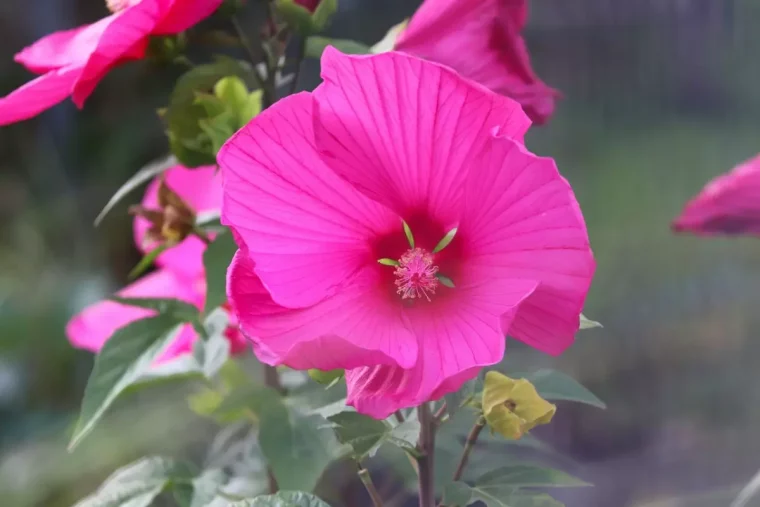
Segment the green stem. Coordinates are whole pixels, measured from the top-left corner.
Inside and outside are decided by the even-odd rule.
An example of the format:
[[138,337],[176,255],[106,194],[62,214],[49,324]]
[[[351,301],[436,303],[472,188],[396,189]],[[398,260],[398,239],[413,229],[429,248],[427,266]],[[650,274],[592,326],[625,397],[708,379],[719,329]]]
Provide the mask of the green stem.
[[428,403],[424,403],[418,407],[418,417],[421,427],[418,445],[418,449],[421,454],[417,457],[419,485],[419,507],[435,507],[434,470],[435,423]]
[[361,464],[357,463],[358,469],[358,475],[361,480],[371,499],[374,507],[383,507],[383,500],[375,486],[370,475],[368,470],[364,468]]
[[[452,477],[453,482],[459,481],[462,477],[465,468],[468,462],[471,453],[486,423],[485,419],[481,415],[478,419],[468,435],[464,445],[462,456],[460,458],[457,468]],[[443,501],[437,507],[444,507]]]
[[[259,55],[250,41],[238,19],[237,16],[233,16],[231,21],[236,32],[241,44],[247,52],[253,68],[252,75],[258,87],[263,90],[265,103],[267,107],[275,102],[274,92],[267,86],[268,76],[266,80],[257,69],[257,65],[260,59]],[[268,74],[271,74],[271,69],[268,69]]]

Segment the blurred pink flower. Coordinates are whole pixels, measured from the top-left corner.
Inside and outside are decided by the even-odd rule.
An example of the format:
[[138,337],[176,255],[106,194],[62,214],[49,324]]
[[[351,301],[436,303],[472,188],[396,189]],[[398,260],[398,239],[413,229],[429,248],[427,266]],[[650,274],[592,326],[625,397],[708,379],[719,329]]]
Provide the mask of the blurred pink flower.
[[[197,237],[190,236],[158,257],[156,261],[160,269],[140,279],[117,293],[119,297],[136,298],[175,298],[202,308],[205,301],[205,275],[202,257],[205,246]],[[91,305],[72,318],[65,329],[73,346],[97,352],[116,330],[134,321],[151,315],[155,312],[106,300]],[[215,167],[206,167],[190,170],[180,166],[175,166],[164,173],[166,184],[197,211],[219,211],[221,203],[221,182]],[[167,360],[191,351],[192,345],[198,337],[191,325],[185,325],[176,340],[163,355],[161,360]],[[239,353],[245,350],[247,342],[238,329],[237,322],[228,305],[224,305],[232,320],[225,333],[230,340],[233,353]],[[157,178],[149,185],[142,203],[147,208],[157,207],[157,191],[159,183]],[[136,243],[141,246],[148,227],[147,221],[136,217],[134,227]],[[143,246],[143,251],[149,250]]]
[[175,34],[185,30],[211,14],[219,7],[223,0],[107,0],[107,5],[113,14],[95,23],[64,31],[56,32],[43,38],[15,55],[15,61],[40,76],[0,99],[0,125],[5,125],[30,118],[70,97],[80,109],[97,84],[111,68],[125,61],[144,58],[150,35],[166,35]]
[[729,173],[719,176],[707,184],[703,190],[687,204],[680,216],[671,225],[675,231],[685,231],[701,235],[728,234],[739,234],[760,235],[760,154],[735,168]]
[[[530,154],[521,142],[530,122],[517,103],[466,80],[448,68],[397,52],[361,57],[347,56],[327,47],[322,58],[323,83],[312,93],[301,93],[281,100],[238,132],[220,151],[218,160],[223,172],[222,220],[233,229],[240,248],[228,272],[228,297],[244,332],[254,340],[254,349],[261,361],[298,368],[347,369],[348,401],[361,412],[381,418],[401,407],[413,406],[457,389],[483,367],[502,360],[506,333],[551,354],[559,354],[572,342],[595,266],[582,216],[569,184],[560,176],[553,161]],[[451,244],[436,253],[434,247],[452,228],[459,227]],[[416,247],[409,246],[402,225],[402,218],[411,229]],[[399,266],[380,265],[378,259],[393,259]]]
[[396,50],[402,51],[449,66],[467,78],[474,80],[498,93],[504,94],[518,101],[532,120],[539,124],[545,123],[553,113],[557,92],[542,82],[533,71],[525,42],[521,34],[527,19],[527,0],[425,0],[400,35],[395,45]]
[[319,4],[321,0],[295,0],[295,4],[296,3],[302,6],[311,12],[314,12]]

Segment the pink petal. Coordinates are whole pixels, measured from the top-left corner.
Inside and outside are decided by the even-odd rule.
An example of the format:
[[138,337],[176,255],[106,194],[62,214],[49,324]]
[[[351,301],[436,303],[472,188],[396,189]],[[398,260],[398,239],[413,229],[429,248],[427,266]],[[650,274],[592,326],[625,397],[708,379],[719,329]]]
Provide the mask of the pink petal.
[[525,43],[521,35],[527,16],[527,0],[426,0],[414,15],[396,43],[396,49],[451,67],[463,75],[497,92],[511,97],[520,102],[528,115],[538,123],[544,123],[552,114],[557,93],[542,82],[533,71]]
[[[221,206],[222,194],[221,176],[213,166],[203,167],[195,169],[187,169],[182,166],[176,166],[167,170],[164,174],[168,186],[187,202],[197,213],[218,212]],[[162,253],[156,260],[157,264],[178,274],[190,278],[202,277],[204,272],[202,256],[206,246],[204,242],[195,236],[189,236],[179,244]],[[145,234],[150,227],[149,221],[139,217],[134,220],[134,235],[136,244],[145,254],[157,246],[144,243]],[[160,179],[156,178],[149,185],[141,203],[145,208],[158,209],[158,190]]]
[[163,17],[152,32],[157,35],[169,35],[178,33],[186,30],[214,13],[218,8],[222,4],[223,0],[162,0],[166,7],[164,12]]
[[223,171],[224,181],[223,222],[232,227],[255,263],[255,271],[278,304],[292,308],[312,305],[333,294],[342,286],[353,284],[352,278],[363,265],[377,265],[370,241],[391,230],[400,230],[401,219],[360,194],[327,167],[315,150],[312,127],[312,98],[307,92],[285,98],[266,110],[229,140],[219,153],[217,159]]
[[45,110],[61,102],[71,94],[72,87],[80,75],[81,69],[76,67],[68,67],[62,69],[49,72],[27,83],[4,97],[0,98],[0,126],[18,122],[35,116]]
[[109,17],[95,23],[81,26],[77,28],[53,33],[39,40],[21,51],[14,57],[15,61],[23,65],[32,72],[43,73],[69,66],[84,65],[96,47],[100,37],[107,26]]
[[[116,330],[134,321],[154,314],[155,312],[106,300],[87,307],[68,322],[66,329],[66,333],[71,343],[76,347],[98,352]],[[183,282],[168,272],[163,270],[149,274],[117,293],[120,297],[159,297],[176,298],[199,306],[202,302],[191,286]],[[177,340],[181,344],[191,343],[195,338],[195,333],[191,326],[185,326]],[[173,357],[187,347],[183,345],[166,352],[162,358],[166,359]]]
[[364,269],[353,278],[352,283],[335,295],[308,308],[292,310],[281,306],[274,302],[254,272],[252,260],[240,249],[236,254],[228,272],[228,299],[238,318],[241,329],[254,341],[254,350],[261,361],[274,365],[284,364],[296,369],[316,368],[326,370],[341,368],[353,368],[364,365],[390,364],[408,367],[414,364],[417,357],[417,342],[402,322],[399,307],[390,299],[377,293],[378,269]]
[[682,213],[672,224],[675,231],[686,231],[701,235],[726,234],[743,234],[760,235],[760,154],[735,168],[729,173],[719,176],[706,185],[702,191],[688,203]]
[[133,6],[100,21],[102,33],[84,66],[80,80],[76,83],[73,93],[72,98],[76,105],[81,108],[85,100],[92,92],[99,81],[112,67],[123,61],[128,60],[142,58],[147,48],[149,36],[157,25],[161,11],[161,0],[142,0]]
[[322,56],[322,76],[325,81],[313,92],[316,100],[315,133],[318,147],[332,169],[369,197],[389,207],[405,218],[416,212],[428,213],[447,227],[452,227],[460,211],[460,198],[470,158],[479,151],[491,129],[498,126],[507,134],[521,140],[530,123],[517,103],[462,78],[450,69],[403,54],[393,52],[370,56],[346,56],[329,46]]
[[504,321],[505,332],[547,353],[558,354],[571,344],[579,325],[579,317],[595,268],[586,228],[579,206],[567,181],[561,177],[552,159],[538,157],[527,151],[523,145],[509,138],[495,136],[490,147],[472,162],[480,171],[471,173],[466,186],[466,208],[458,234],[468,250],[468,265],[482,268],[493,277],[533,280],[539,283],[538,289],[520,306],[513,322]]
[[354,406],[358,411],[382,420],[398,409],[415,406],[459,389],[464,382],[475,377],[481,368],[499,362],[504,356],[505,339],[502,327],[504,316],[513,316],[515,307],[536,289],[536,282],[525,280],[508,280],[493,278],[479,273],[472,275],[472,282],[463,281],[454,289],[457,295],[445,304],[421,305],[408,313],[412,329],[419,342],[419,354],[417,364],[408,369],[386,365],[353,369],[346,373],[348,392],[347,404]]

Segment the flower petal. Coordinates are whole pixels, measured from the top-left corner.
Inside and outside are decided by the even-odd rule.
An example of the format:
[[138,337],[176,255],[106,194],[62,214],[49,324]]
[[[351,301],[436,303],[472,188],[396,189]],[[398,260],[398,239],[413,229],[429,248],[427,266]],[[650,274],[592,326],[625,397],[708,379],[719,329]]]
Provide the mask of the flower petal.
[[[153,311],[120,304],[109,300],[105,300],[89,306],[71,319],[66,327],[66,333],[71,343],[76,347],[98,352],[116,330],[136,320],[155,314]],[[168,271],[162,270],[145,276],[117,293],[120,297],[142,297],[175,298],[200,306],[202,301],[191,285],[184,283]],[[186,351],[196,336],[190,325],[184,327],[175,344],[163,354],[162,359],[168,359]]]
[[329,46],[322,56],[322,77],[326,81],[316,89],[315,132],[318,147],[332,169],[369,197],[389,207],[402,216],[415,212],[426,212],[450,228],[458,217],[460,200],[469,160],[488,138],[492,128],[499,127],[506,134],[521,140],[530,123],[517,103],[464,79],[450,69],[402,53],[392,52],[369,56],[347,56]]
[[326,166],[314,148],[312,125],[312,98],[307,92],[285,98],[259,115],[225,144],[217,157],[224,179],[223,222],[233,228],[244,243],[255,264],[255,271],[278,304],[289,307],[309,306],[333,294],[363,266],[376,263],[370,242],[379,235],[400,227],[401,220],[386,209],[363,196],[335,174]]
[[81,68],[71,67],[49,72],[27,83],[4,97],[0,98],[0,126],[18,122],[33,117],[59,103],[70,95],[73,86],[81,72]]
[[547,353],[558,354],[571,344],[579,325],[579,317],[595,268],[586,228],[579,206],[567,181],[561,177],[552,159],[538,157],[527,151],[524,146],[509,138],[494,137],[491,146],[472,162],[480,171],[471,173],[466,186],[465,210],[459,232],[467,249],[468,264],[480,267],[495,277],[534,280],[539,283],[538,289],[521,305],[513,322],[504,322],[505,332]]
[[292,310],[281,306],[274,302],[255,273],[251,259],[240,248],[234,257],[228,273],[228,299],[238,319],[242,331],[253,340],[255,353],[265,363],[275,365],[283,364],[298,369],[322,369],[353,368],[364,365],[387,364],[412,366],[417,358],[417,341],[403,324],[399,308],[377,294],[377,270],[365,269],[358,273],[351,284],[337,294],[309,308]]
[[83,67],[82,74],[74,87],[72,98],[76,105],[81,108],[85,100],[92,92],[99,81],[112,67],[126,60],[142,58],[147,48],[149,36],[155,28],[161,12],[160,5],[160,0],[142,0],[133,6],[100,21],[102,32]]
[[521,33],[527,17],[527,0],[428,0],[423,3],[399,38],[395,49],[452,67],[464,76],[477,82],[496,92],[504,94],[520,102],[530,118],[538,123],[544,123],[552,114],[557,93],[542,82],[533,71],[525,43]]
[[[196,213],[219,211],[221,207],[222,195],[222,187],[221,176],[213,166],[187,169],[182,166],[174,166],[164,173],[167,185],[190,205]],[[167,250],[157,258],[156,263],[160,266],[186,277],[195,278],[203,276],[204,271],[202,255],[207,245],[195,235],[191,235],[175,246]],[[134,222],[134,235],[136,244],[140,250],[146,253],[157,246],[144,243],[145,236],[150,226],[149,220],[137,217]],[[143,206],[149,209],[158,209],[158,188],[161,180],[157,177],[149,184],[142,202]]]
[[419,305],[419,311],[408,312],[410,325],[418,339],[420,352],[417,363],[410,369],[388,366],[358,368],[346,372],[348,391],[347,404],[354,406],[360,412],[382,420],[398,409],[418,405],[459,389],[464,382],[475,377],[481,368],[499,362],[504,356],[505,339],[502,329],[503,315],[514,315],[514,309],[536,289],[536,282],[525,280],[508,280],[479,276],[483,273],[472,277],[472,281],[456,287],[456,297],[443,304]]
[[157,35],[169,35],[178,33],[186,30],[214,13],[218,8],[222,4],[223,0],[163,0],[164,4],[167,4],[167,9],[161,20],[152,32]]
[[108,26],[108,17],[96,23],[89,24],[65,31],[59,31],[44,37],[24,49],[15,55],[14,60],[33,72],[38,73],[43,73],[73,65],[80,66],[84,64],[95,49],[104,29]]
[[724,234],[743,234],[760,235],[760,154],[740,165],[728,173],[720,176],[708,183],[702,191],[688,203],[682,213],[673,223],[673,228],[677,231],[686,231],[701,235]]

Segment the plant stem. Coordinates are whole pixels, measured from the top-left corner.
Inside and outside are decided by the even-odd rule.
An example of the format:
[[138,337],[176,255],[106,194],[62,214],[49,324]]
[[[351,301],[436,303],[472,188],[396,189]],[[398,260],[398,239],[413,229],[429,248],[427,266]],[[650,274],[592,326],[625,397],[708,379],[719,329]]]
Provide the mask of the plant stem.
[[441,406],[435,413],[433,417],[434,418],[434,422],[437,426],[438,425],[443,421],[446,415],[447,409],[447,405],[445,401],[444,401]]
[[300,74],[303,61],[305,56],[306,44],[306,39],[303,37],[295,37],[297,44],[297,53],[295,59],[295,69],[292,83],[289,91],[289,95],[296,93]]
[[464,447],[463,452],[456,470],[452,478],[453,481],[457,481],[461,479],[464,469],[468,463],[469,457],[480,434],[485,425],[485,420],[483,417],[479,417],[475,424],[468,435]]
[[373,482],[371,477],[369,471],[363,467],[360,463],[357,463],[358,469],[358,475],[365,487],[372,501],[374,507],[383,507],[383,501]]
[[[281,395],[286,394],[286,390],[282,385],[276,367],[268,365],[264,365],[264,381],[265,385],[277,391]],[[268,486],[269,492],[272,494],[279,492],[279,486],[271,468],[267,469]]]
[[[257,71],[257,65],[260,59],[259,55],[251,43],[237,17],[238,16],[232,16],[232,23],[242,46],[244,47],[250,58],[252,67],[252,75],[256,82],[256,85],[263,91],[266,106],[273,104],[275,100],[274,93],[267,85],[267,80]],[[270,74],[273,70],[268,68]]]
[[394,416],[398,423],[402,423],[406,421],[405,420],[404,416],[399,409],[398,411],[394,412]]
[[434,470],[435,423],[428,403],[424,403],[418,407],[418,417],[421,427],[418,445],[420,455],[417,459],[418,466],[419,488],[419,507],[435,507]]

